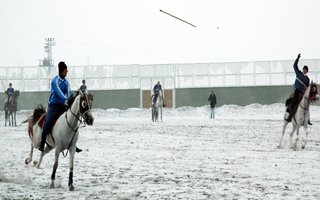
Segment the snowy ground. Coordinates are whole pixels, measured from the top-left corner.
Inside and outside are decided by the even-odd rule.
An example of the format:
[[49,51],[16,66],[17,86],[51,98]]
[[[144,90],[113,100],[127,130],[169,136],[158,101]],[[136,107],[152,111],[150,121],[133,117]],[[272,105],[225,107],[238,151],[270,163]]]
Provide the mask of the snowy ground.
[[[68,159],[61,156],[56,179],[57,189],[49,189],[50,179],[55,154],[51,152],[45,157],[40,170],[31,165],[25,165],[24,160],[28,157],[30,146],[25,124],[17,127],[4,127],[4,113],[0,111],[0,143],[1,149],[0,160],[0,199],[185,199],[320,199],[320,106],[311,106],[311,114],[314,125],[310,127],[310,134],[306,149],[294,151],[288,147],[288,134],[285,135],[282,148],[277,148],[280,136],[284,108],[282,104],[276,104],[265,106],[255,104],[244,107],[228,105],[217,108],[217,119],[209,120],[209,107],[196,108],[188,107],[164,110],[164,121],[159,123],[152,123],[150,119],[150,110],[144,109],[136,109],[120,110],[116,109],[100,110],[94,110],[95,122],[93,126],[80,129],[80,138],[77,145],[85,151],[76,155],[75,161],[74,180],[75,191],[68,192]],[[18,111],[18,123],[30,115],[32,111]],[[34,159],[39,159],[39,151],[35,150]]]

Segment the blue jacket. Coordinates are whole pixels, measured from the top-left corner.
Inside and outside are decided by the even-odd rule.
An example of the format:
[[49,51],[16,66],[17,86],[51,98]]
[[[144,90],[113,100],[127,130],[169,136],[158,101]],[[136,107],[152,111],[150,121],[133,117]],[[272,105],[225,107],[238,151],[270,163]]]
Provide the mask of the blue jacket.
[[308,76],[306,76],[299,70],[298,65],[299,58],[297,58],[294,63],[293,67],[296,74],[296,79],[294,85],[294,89],[299,91],[301,92],[305,90],[309,85],[310,80],[309,80]]
[[61,79],[59,75],[57,75],[52,79],[51,86],[50,97],[49,95],[48,103],[50,106],[55,105],[64,105],[68,98],[69,97],[73,94],[72,93],[69,82],[68,83],[67,79]]
[[161,84],[156,84],[153,89],[154,93],[160,93],[158,92],[162,91],[162,87]]
[[7,93],[8,97],[13,96],[14,92],[14,89],[12,87],[8,87],[10,88],[7,88],[6,95]]

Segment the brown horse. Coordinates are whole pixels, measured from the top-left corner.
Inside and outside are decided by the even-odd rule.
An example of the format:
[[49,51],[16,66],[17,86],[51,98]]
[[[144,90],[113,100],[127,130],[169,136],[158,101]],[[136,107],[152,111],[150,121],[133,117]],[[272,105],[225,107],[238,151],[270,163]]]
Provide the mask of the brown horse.
[[19,94],[19,90],[16,90],[11,98],[9,98],[9,100],[5,102],[4,108],[5,114],[5,126],[7,126],[7,122],[9,121],[9,126],[17,126],[16,121],[17,102],[18,97],[20,93]]

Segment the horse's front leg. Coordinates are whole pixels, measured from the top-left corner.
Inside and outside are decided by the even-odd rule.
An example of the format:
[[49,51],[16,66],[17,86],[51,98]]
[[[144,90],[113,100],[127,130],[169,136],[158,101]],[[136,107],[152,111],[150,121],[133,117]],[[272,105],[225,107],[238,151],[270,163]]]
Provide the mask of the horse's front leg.
[[26,158],[25,163],[26,164],[28,165],[32,160],[33,154],[33,150],[34,148],[31,141],[31,148],[29,156],[29,158]]
[[294,150],[297,150],[297,143],[299,139],[299,128],[298,126],[296,133],[296,137],[294,145]]
[[294,132],[296,131],[297,127],[297,125],[293,125],[292,129],[290,133],[290,145],[289,143],[291,149],[292,147],[293,149],[292,141]]
[[74,190],[73,181],[73,172],[74,158],[76,150],[76,149],[75,145],[74,147],[70,148],[70,153],[69,168],[69,182],[68,180],[69,191],[73,191]]
[[286,128],[289,122],[288,122],[284,120],[284,124],[283,125],[281,138],[279,143],[278,148],[282,147],[281,146],[281,142],[282,144],[283,137],[285,133]]
[[58,167],[58,164],[60,152],[56,149],[55,154],[55,161],[53,167],[53,169],[51,177],[51,181],[50,188],[54,188],[54,184],[56,171]]
[[303,138],[303,143],[301,147],[303,150],[305,148],[308,137],[308,127],[306,126],[304,126],[305,134],[305,138]]
[[16,112],[14,112],[14,118],[13,116],[14,120],[14,126],[17,126],[16,121]]
[[9,113],[9,119],[8,117],[9,121],[9,126],[11,126],[11,123],[12,119],[11,121],[12,116],[13,115]]

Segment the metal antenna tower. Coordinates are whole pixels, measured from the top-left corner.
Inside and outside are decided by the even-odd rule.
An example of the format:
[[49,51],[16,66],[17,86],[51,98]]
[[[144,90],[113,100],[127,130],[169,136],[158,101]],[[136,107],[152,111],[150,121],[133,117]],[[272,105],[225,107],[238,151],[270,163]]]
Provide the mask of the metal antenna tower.
[[46,43],[45,41],[44,51],[47,55],[47,57],[42,60],[40,60],[40,62],[39,66],[44,68],[47,72],[49,75],[51,71],[51,69],[54,65],[54,62],[52,58],[52,48],[56,43],[54,42],[54,38],[45,38]]

